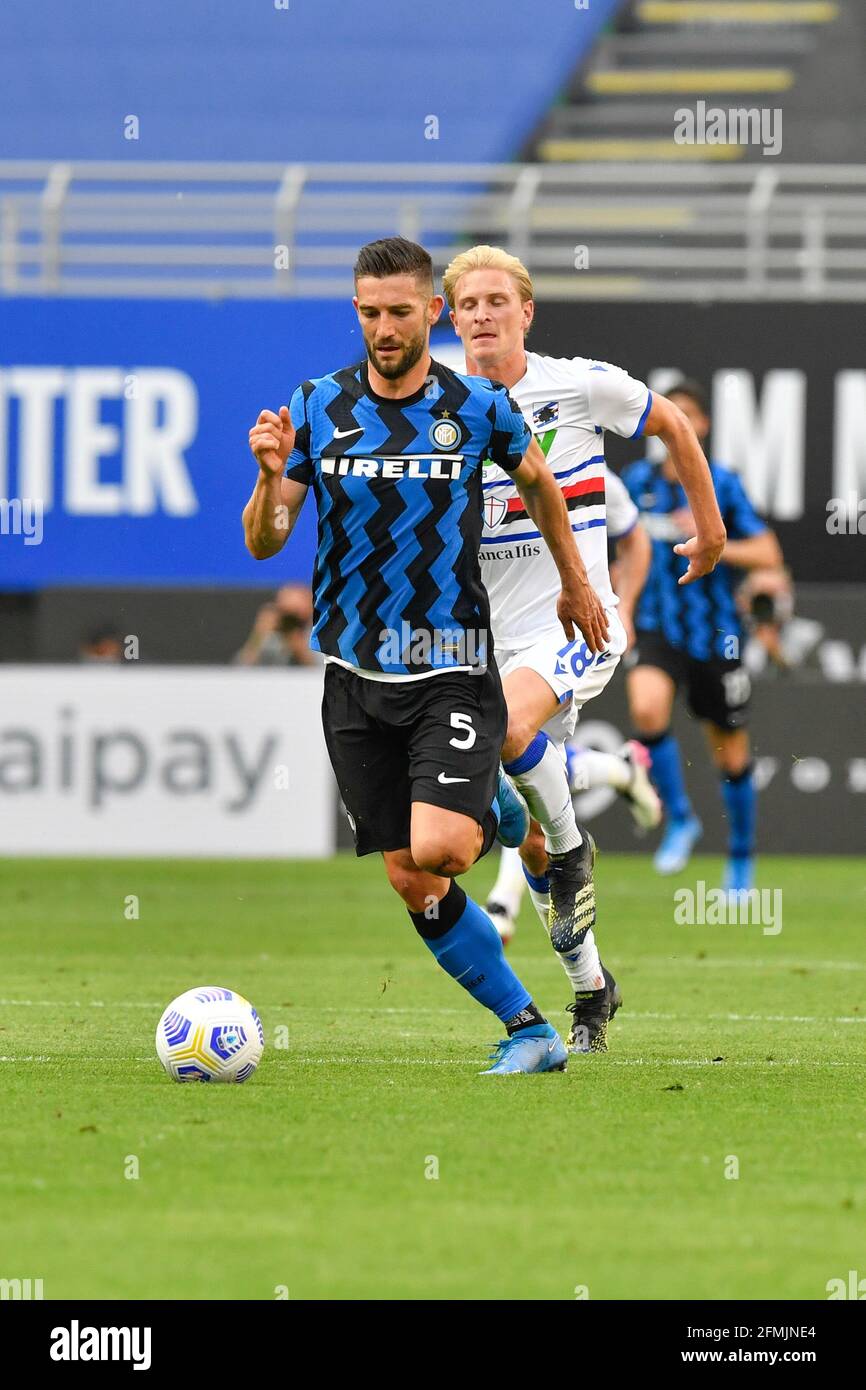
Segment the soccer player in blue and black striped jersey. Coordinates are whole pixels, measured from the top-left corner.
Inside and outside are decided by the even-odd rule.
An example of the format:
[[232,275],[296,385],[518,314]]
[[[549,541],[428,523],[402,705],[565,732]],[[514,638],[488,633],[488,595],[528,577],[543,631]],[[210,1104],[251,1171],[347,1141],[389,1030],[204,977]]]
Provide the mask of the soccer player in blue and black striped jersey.
[[[629,705],[637,736],[651,751],[653,780],[665,806],[666,829],[654,861],[659,873],[677,873],[684,867],[703,830],[687,794],[677,742],[669,727],[677,688],[685,689],[692,714],[704,723],[712,757],[719,772],[728,825],[729,844],[724,886],[730,890],[749,889],[753,882],[756,802],[747,721],[750,681],[740,659],[742,635],[734,593],[745,570],[777,567],[783,562],[777,539],[752,507],[737,475],[712,460],[709,467],[728,538],[716,569],[687,587],[679,583],[687,565],[672,547],[691,533],[693,524],[684,493],[669,458],[657,463],[644,459],[627,467],[621,474],[654,546],[651,566],[635,615],[636,645],[626,658]],[[708,438],[710,427],[708,400],[700,384],[683,379],[667,395],[686,414],[702,442]]]
[[[362,247],[355,269],[355,305],[367,349],[366,360],[301,385],[279,413],[263,411],[249,436],[260,474],[243,518],[248,549],[258,558],[272,556],[284,545],[309,489],[319,510],[312,645],[326,657],[323,720],[328,750],[360,854],[381,852],[389,880],[405,903],[415,927],[444,970],[501,1019],[507,1033],[489,1073],[564,1070],[566,1049],[507,962],[491,921],[454,880],[494,843],[503,797],[518,798],[500,775],[499,760],[508,716],[492,650],[489,605],[478,562],[482,523],[482,464],[491,458],[513,478],[526,508],[556,558],[562,584],[558,612],[569,641],[579,627],[591,651],[600,651],[607,636],[607,620],[575,546],[565,501],[518,408],[504,388],[482,378],[461,376],[431,359],[428,339],[445,301],[433,292],[432,263],[426,250],[402,238],[391,238]],[[529,820],[522,803],[518,810],[521,839]]]

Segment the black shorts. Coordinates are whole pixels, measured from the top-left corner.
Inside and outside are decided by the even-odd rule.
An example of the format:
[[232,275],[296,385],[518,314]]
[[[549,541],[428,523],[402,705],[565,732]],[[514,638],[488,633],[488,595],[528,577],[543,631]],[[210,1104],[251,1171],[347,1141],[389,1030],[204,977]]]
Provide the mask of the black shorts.
[[677,687],[685,690],[689,707],[696,718],[708,721],[722,729],[731,730],[747,727],[751,685],[748,673],[739,661],[715,657],[703,662],[674,647],[658,631],[638,629],[635,645],[625,659],[626,670],[648,665],[662,669],[674,682]]
[[382,682],[362,677],[332,661],[325,672],[322,712],[324,732],[331,762],[354,835],[357,855],[402,849],[410,846],[411,805],[415,800],[464,814],[481,824],[495,797],[500,754],[507,727],[507,710],[498,671],[492,661],[483,673],[443,674],[409,682]]

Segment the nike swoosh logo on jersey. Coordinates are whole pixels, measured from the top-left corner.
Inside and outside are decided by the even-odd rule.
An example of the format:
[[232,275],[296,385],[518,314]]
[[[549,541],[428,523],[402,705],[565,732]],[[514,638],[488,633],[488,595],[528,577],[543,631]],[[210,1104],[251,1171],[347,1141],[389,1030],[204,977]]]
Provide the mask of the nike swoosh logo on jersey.
[[440,784],[458,783],[459,782],[467,783],[471,779],[463,777],[452,777],[440,772],[437,779]]
[[548,1053],[551,1053],[554,1049],[556,1045],[555,1041],[551,1042],[548,1046]]
[[363,427],[357,427],[357,428],[346,430],[339,430],[335,429],[333,433],[333,439],[341,439],[353,435],[353,434],[363,432]]

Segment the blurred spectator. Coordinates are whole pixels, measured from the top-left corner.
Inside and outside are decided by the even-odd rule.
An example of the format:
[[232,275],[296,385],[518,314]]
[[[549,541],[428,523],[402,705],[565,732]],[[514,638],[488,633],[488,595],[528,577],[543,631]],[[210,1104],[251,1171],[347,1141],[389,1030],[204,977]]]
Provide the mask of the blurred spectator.
[[107,622],[91,630],[83,637],[79,645],[78,658],[81,663],[120,663],[124,656],[124,638],[116,624]]
[[822,624],[795,615],[793,582],[790,572],[783,567],[768,569],[756,569],[749,572],[737,592],[737,604],[748,626],[748,638],[743,657],[747,669],[754,675],[765,673],[770,665],[781,671],[804,665],[825,633]]
[[273,601],[265,603],[259,610],[249,637],[234,658],[234,664],[253,665],[313,666],[318,664],[317,655],[310,650],[309,641],[313,618],[312,597],[309,587],[299,584],[291,584],[280,587]]

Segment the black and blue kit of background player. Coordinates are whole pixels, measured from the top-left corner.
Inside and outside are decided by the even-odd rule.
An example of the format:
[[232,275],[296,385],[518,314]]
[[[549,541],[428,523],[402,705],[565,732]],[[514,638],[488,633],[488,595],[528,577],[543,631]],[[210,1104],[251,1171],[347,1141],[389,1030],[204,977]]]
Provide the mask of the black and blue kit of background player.
[[[693,715],[724,731],[746,727],[751,683],[740,661],[742,630],[736,602],[736,588],[744,572],[721,561],[710,574],[685,587],[677,582],[689,566],[686,559],[674,553],[673,545],[687,538],[674,515],[689,506],[680,483],[665,476],[662,464],[642,460],[624,469],[622,476],[652,542],[652,563],[635,615],[636,643],[625,664],[630,667],[647,665],[661,668],[679,689],[684,689]],[[698,825],[687,793],[676,739],[669,730],[653,738],[640,735],[650,748],[653,777],[674,833],[678,826]],[[751,764],[735,776],[723,773],[721,785],[729,825],[729,863],[747,865],[754,851],[756,799]],[[768,530],[750,502],[736,473],[711,462],[713,484],[729,540],[742,540]]]
[[[285,476],[313,488],[318,509],[318,544],[313,581],[314,625],[310,645],[326,659],[323,722],[328,750],[359,853],[395,851],[410,847],[412,802],[424,802],[469,816],[482,826],[486,850],[496,835],[495,797],[507,711],[493,655],[488,597],[481,581],[478,557],[482,526],[482,464],[489,458],[511,473],[518,468],[532,438],[521,412],[505,390],[482,378],[466,378],[433,361],[423,387],[403,398],[381,397],[372,390],[366,361],[299,386],[289,405],[296,438]],[[442,967],[515,1032],[540,1020],[527,991],[505,961],[497,933],[485,914],[453,880],[433,919],[411,912],[413,922]]]

